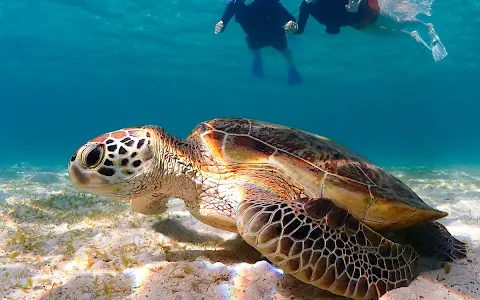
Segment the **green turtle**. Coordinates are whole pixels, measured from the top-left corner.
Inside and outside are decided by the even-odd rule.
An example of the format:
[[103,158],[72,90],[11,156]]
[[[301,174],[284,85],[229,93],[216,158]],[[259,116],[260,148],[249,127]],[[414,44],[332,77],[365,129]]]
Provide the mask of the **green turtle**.
[[448,215],[429,206],[411,189],[391,174],[341,145],[327,138],[297,129],[271,123],[239,118],[219,118],[198,124],[185,140],[170,135],[158,126],[141,126],[122,129],[104,134],[87,142],[76,151],[69,161],[69,177],[75,187],[91,193],[130,202],[133,211],[145,214],[158,214],[166,211],[168,199],[174,197],[184,200],[186,207],[195,218],[206,224],[238,234],[276,266],[302,281],[336,294],[355,299],[377,299],[390,290],[408,285],[417,275],[416,268],[419,254],[430,255],[446,261],[464,258],[466,254],[466,245],[452,236],[437,220]]

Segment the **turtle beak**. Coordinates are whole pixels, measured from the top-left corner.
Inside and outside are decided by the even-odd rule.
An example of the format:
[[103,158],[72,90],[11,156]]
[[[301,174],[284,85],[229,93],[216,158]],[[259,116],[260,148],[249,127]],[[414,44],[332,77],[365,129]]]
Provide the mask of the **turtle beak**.
[[86,170],[80,167],[75,161],[71,161],[68,167],[69,177],[71,182],[74,187],[91,193],[93,194],[102,195],[120,192],[124,190],[124,186],[117,184],[112,184],[107,180],[98,175],[95,170]]

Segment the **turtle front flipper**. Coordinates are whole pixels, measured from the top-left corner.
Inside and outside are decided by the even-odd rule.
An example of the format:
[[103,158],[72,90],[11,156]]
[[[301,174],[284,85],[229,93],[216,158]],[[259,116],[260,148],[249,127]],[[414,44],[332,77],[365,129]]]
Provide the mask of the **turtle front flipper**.
[[165,212],[168,208],[168,203],[170,196],[158,193],[155,193],[151,195],[145,195],[147,196],[137,198],[133,198],[130,202],[133,213],[134,212],[140,213],[148,215],[161,214]]
[[441,223],[434,221],[406,228],[402,230],[393,233],[403,241],[412,245],[420,254],[430,256],[441,261],[445,261],[449,262],[465,258],[467,255],[467,248],[465,243],[460,241],[451,235],[445,227]]
[[377,299],[390,290],[408,285],[416,276],[418,255],[411,246],[397,244],[385,238],[360,222],[346,210],[338,207],[329,199],[314,199],[304,198],[292,201],[275,198],[272,194],[260,190],[252,192],[248,191],[243,195],[247,198],[238,206],[236,223],[239,231],[244,240],[264,255],[273,263],[286,272],[291,274],[300,280],[336,294],[355,299]]

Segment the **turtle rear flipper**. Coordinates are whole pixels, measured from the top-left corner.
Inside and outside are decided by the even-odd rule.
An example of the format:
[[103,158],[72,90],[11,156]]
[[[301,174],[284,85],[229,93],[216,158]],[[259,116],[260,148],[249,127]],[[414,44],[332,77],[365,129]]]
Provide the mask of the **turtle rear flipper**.
[[279,199],[262,190],[244,192],[246,199],[239,205],[236,222],[239,232],[245,241],[254,247],[282,270],[305,282],[336,294],[356,299],[377,299],[390,290],[408,285],[416,276],[418,255],[411,246],[397,244],[385,238],[360,222],[346,210],[338,207],[330,200],[304,198],[291,201]]
[[436,259],[449,262],[460,259],[465,258],[467,254],[466,244],[453,237],[441,223],[434,221],[406,228],[395,232],[394,234],[406,243],[410,244],[422,255],[430,256]]

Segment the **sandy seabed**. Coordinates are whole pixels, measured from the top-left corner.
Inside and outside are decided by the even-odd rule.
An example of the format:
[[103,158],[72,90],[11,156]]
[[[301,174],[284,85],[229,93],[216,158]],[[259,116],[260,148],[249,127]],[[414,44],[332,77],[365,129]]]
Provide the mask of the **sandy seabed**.
[[[46,173],[36,169],[26,171],[21,168],[8,173],[16,176],[0,178],[0,299],[172,299],[176,300],[191,299],[277,299],[344,299],[301,282],[271,265],[255,250],[234,234],[212,228],[197,221],[185,210],[182,201],[175,199],[170,200],[168,213],[158,216],[149,216],[133,213],[127,204],[80,193],[72,188],[65,172]],[[480,182],[479,171],[433,170],[420,168],[388,170],[412,187],[428,204],[451,214],[441,221],[454,236],[468,243],[469,251],[467,258],[444,266],[425,258],[420,261],[421,274],[410,286],[391,291],[381,298],[407,300],[480,299]]]

